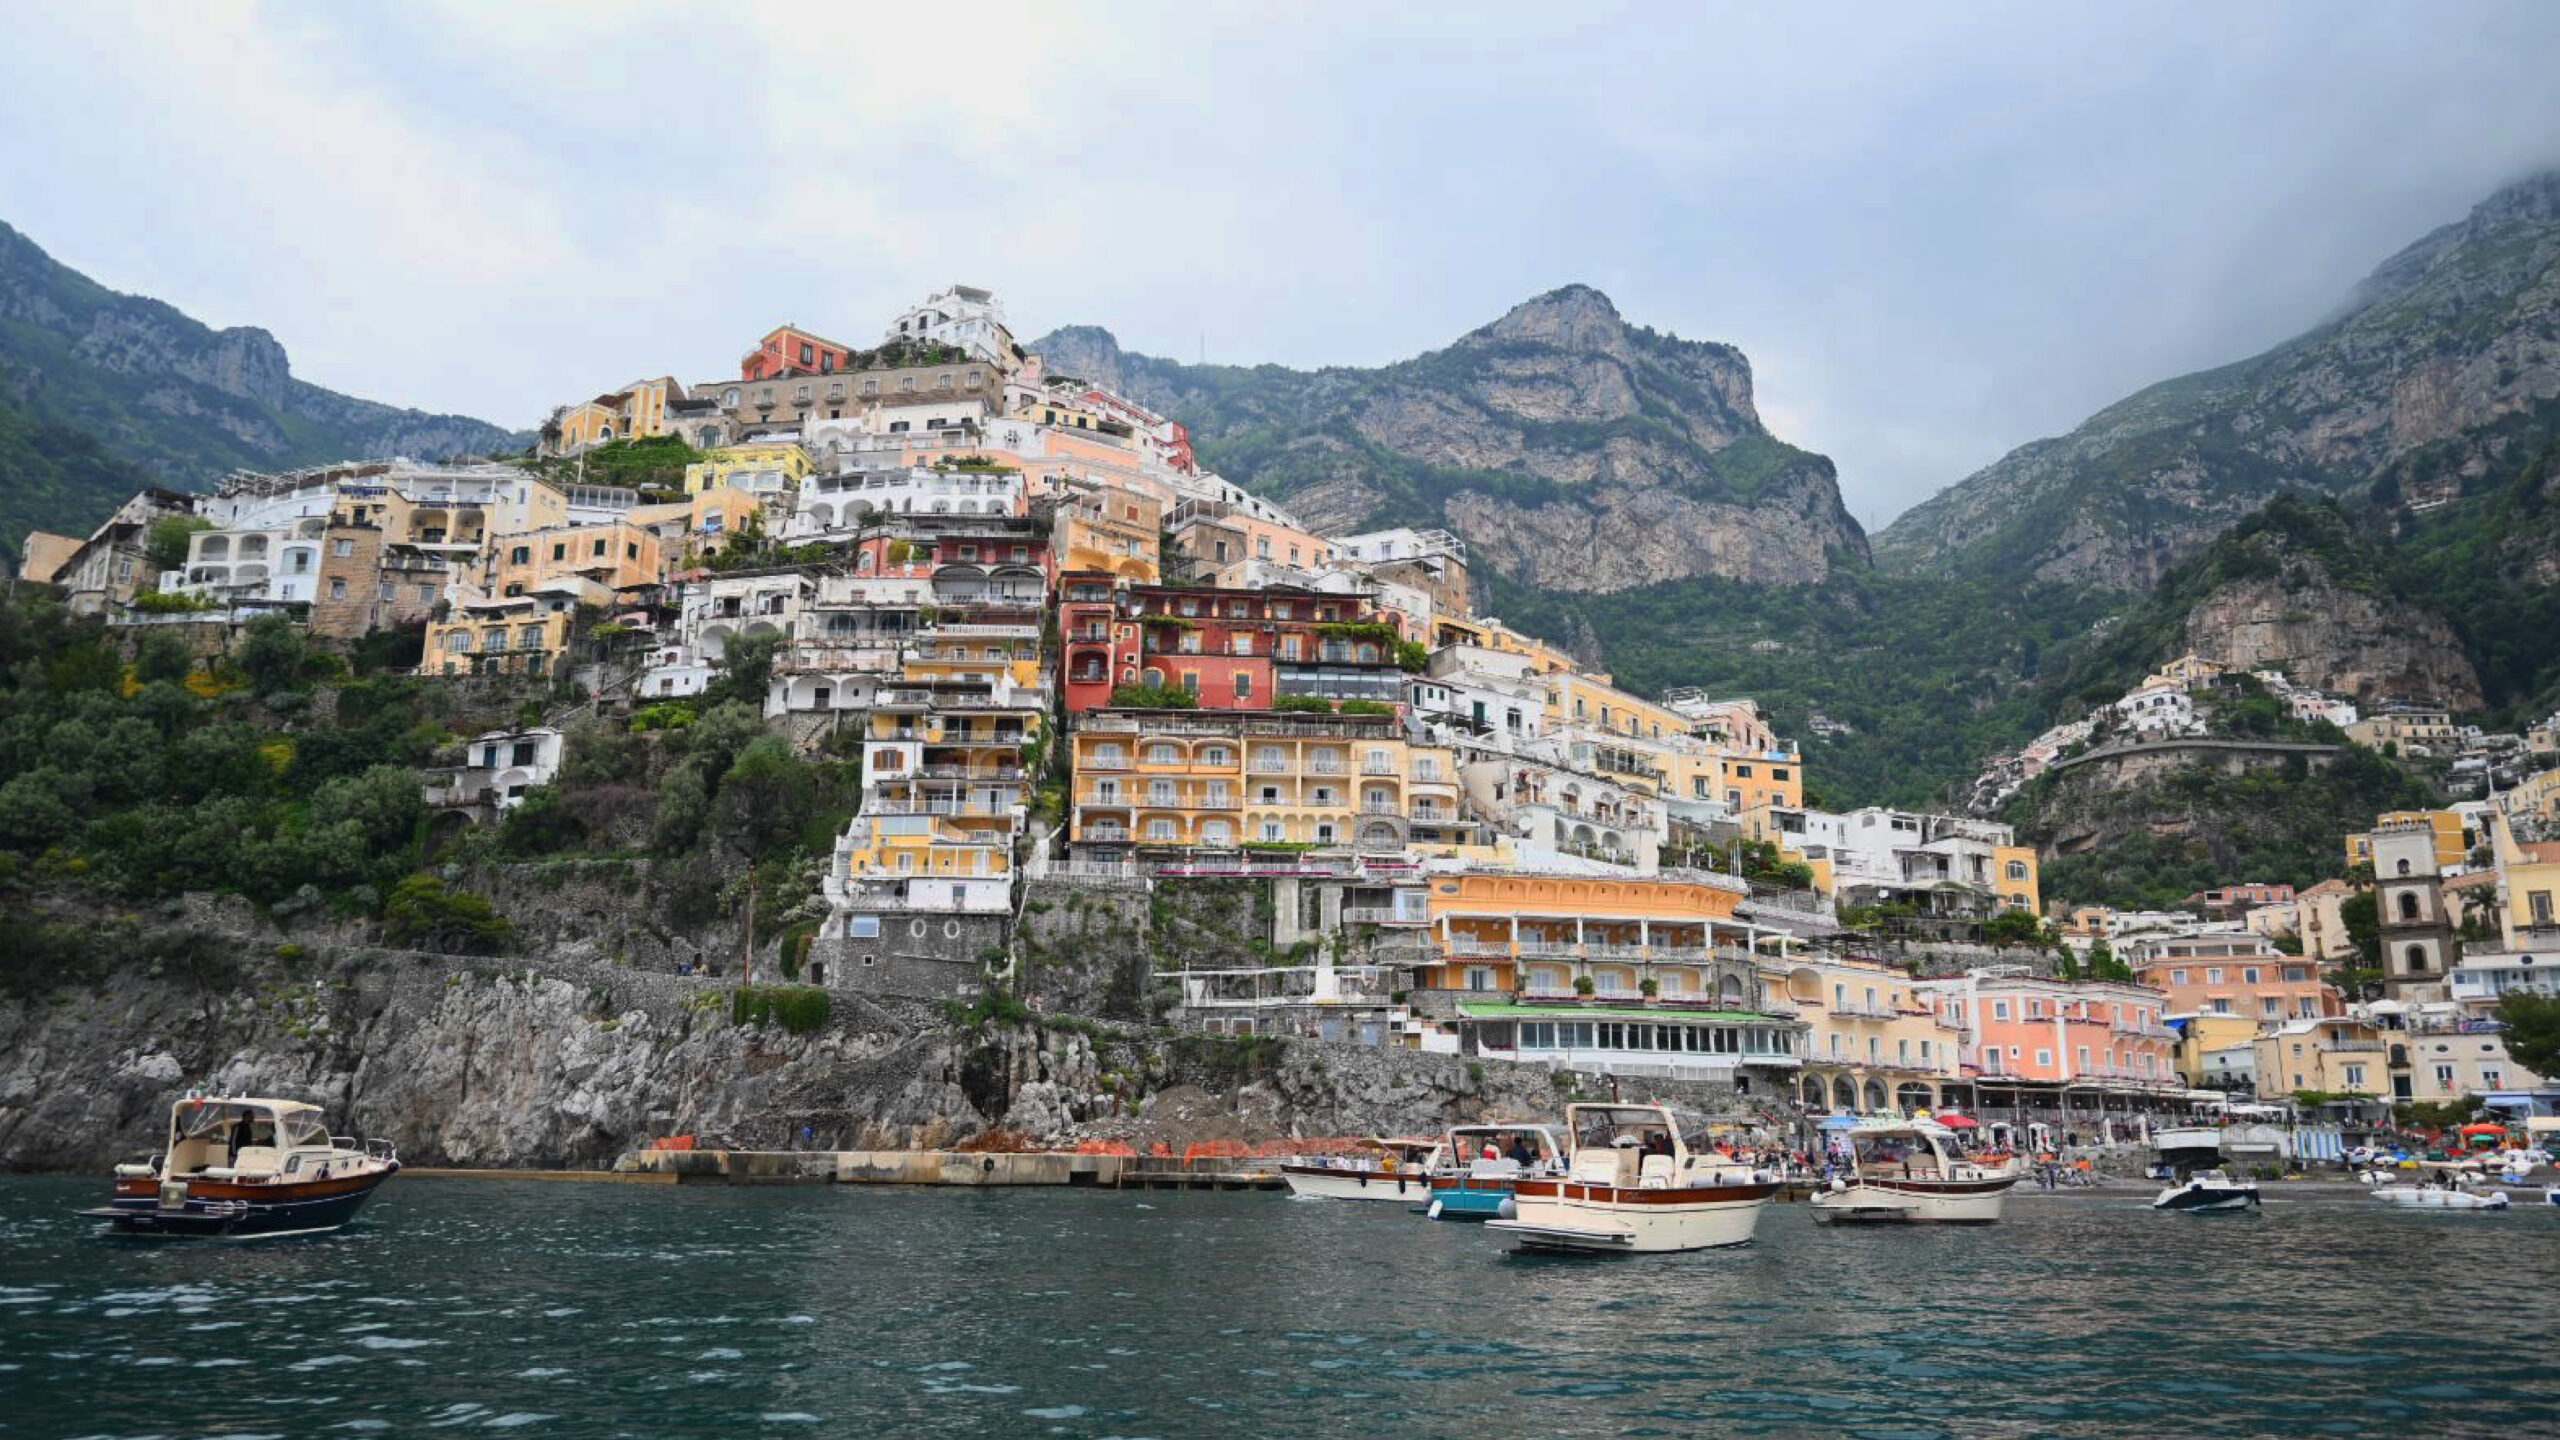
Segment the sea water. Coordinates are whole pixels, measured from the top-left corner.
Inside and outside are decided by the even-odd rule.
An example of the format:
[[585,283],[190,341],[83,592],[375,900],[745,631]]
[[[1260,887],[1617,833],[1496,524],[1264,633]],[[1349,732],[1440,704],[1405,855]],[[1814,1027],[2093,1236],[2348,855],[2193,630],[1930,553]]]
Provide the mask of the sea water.
[[103,1181],[0,1179],[0,1436],[352,1436],[494,1431],[543,1436],[967,1435],[1852,1436],[1910,1440],[2043,1436],[2549,1435],[2560,1422],[2560,1208],[2485,1215],[2397,1213],[2352,1194],[2271,1202],[2256,1216],[2151,1213],[2139,1197],[2019,1195],[2002,1225],[1965,1229],[1817,1230],[1804,1206],[1772,1206],[1750,1248],[1610,1260],[1522,1257],[1481,1227],[1423,1221],[1398,1204],[1292,1200],[1275,1194],[627,1186],[408,1178],[391,1181],[352,1228],[333,1236],[225,1244],[107,1241],[67,1213],[103,1192]]

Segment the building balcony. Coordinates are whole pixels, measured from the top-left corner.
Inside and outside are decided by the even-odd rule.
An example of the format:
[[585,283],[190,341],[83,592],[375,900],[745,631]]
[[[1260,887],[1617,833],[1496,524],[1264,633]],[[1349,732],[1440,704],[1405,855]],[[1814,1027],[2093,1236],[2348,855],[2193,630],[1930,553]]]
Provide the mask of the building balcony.
[[1448,952],[1455,958],[1510,958],[1514,953],[1512,947],[1507,942],[1459,938],[1453,938],[1447,944]]
[[1850,1018],[1889,1020],[1899,1018],[1902,1012],[1892,1005],[1881,1002],[1867,1002],[1860,999],[1828,1003],[1825,1007],[1832,1015]]

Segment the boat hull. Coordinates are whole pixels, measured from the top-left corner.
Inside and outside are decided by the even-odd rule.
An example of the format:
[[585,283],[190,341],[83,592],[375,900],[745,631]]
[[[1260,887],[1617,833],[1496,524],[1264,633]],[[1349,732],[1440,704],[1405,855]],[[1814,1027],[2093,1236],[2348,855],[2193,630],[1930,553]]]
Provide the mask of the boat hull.
[[1752,1241],[1760,1215],[1779,1188],[1773,1181],[1685,1188],[1632,1188],[1567,1181],[1522,1181],[1514,1189],[1517,1218],[1488,1220],[1487,1229],[1515,1237],[1525,1249],[1570,1253],[1662,1253],[1735,1246]]
[[1448,1177],[1435,1177],[1423,1212],[1432,1219],[1475,1222],[1515,1218],[1517,1213],[1516,1183],[1512,1181]]
[[2154,1200],[2152,1208],[2193,1213],[2226,1213],[2247,1210],[2259,1205],[2259,1195],[2254,1187],[2239,1188],[2182,1188],[2166,1192]]
[[1429,1197],[1430,1189],[1428,1177],[1417,1171],[1385,1172],[1345,1170],[1322,1167],[1283,1164],[1279,1172],[1293,1195],[1326,1199],[1412,1202]]
[[1829,1224],[1893,1223],[1990,1224],[2001,1219],[2007,1194],[2017,1185],[2016,1176],[1978,1181],[1936,1181],[1866,1178],[1835,1190],[1817,1191],[1808,1202],[1816,1221]]
[[387,1168],[360,1175],[294,1185],[252,1185],[200,1180],[188,1182],[182,1202],[164,1205],[156,1181],[120,1185],[116,1199],[108,1206],[78,1212],[81,1217],[106,1222],[112,1234],[149,1238],[250,1238],[327,1232],[350,1223],[373,1193],[399,1168],[396,1161]]
[[2414,1186],[2386,1186],[2371,1192],[2375,1199],[2399,1208],[2475,1211],[2505,1210],[2511,1202],[2504,1192],[2475,1193]]

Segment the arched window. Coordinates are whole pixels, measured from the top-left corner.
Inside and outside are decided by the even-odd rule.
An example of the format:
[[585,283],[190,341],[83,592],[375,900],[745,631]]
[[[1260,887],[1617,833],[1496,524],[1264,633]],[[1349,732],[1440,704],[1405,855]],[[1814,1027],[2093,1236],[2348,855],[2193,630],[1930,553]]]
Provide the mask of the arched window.
[[2414,922],[2420,919],[2420,902],[2415,892],[2405,891],[2398,896],[2398,918],[2405,922]]
[[2408,876],[2411,872],[2411,862],[2406,859],[2400,859],[2396,865],[2396,873],[2401,876]]
[[2429,968],[2427,952],[2424,946],[2412,944],[2404,950],[2404,964],[2408,974],[2423,974],[2428,972]]

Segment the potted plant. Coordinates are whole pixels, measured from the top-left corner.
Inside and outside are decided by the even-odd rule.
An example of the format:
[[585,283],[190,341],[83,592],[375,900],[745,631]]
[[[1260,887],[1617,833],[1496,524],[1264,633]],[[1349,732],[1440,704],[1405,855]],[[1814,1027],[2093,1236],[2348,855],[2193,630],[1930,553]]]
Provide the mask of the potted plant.
[[1590,997],[1595,993],[1596,987],[1591,977],[1586,975],[1576,977],[1574,984],[1575,993],[1582,997]]
[[1648,1000],[1657,998],[1659,994],[1659,983],[1657,979],[1649,976],[1640,981],[1640,992]]

